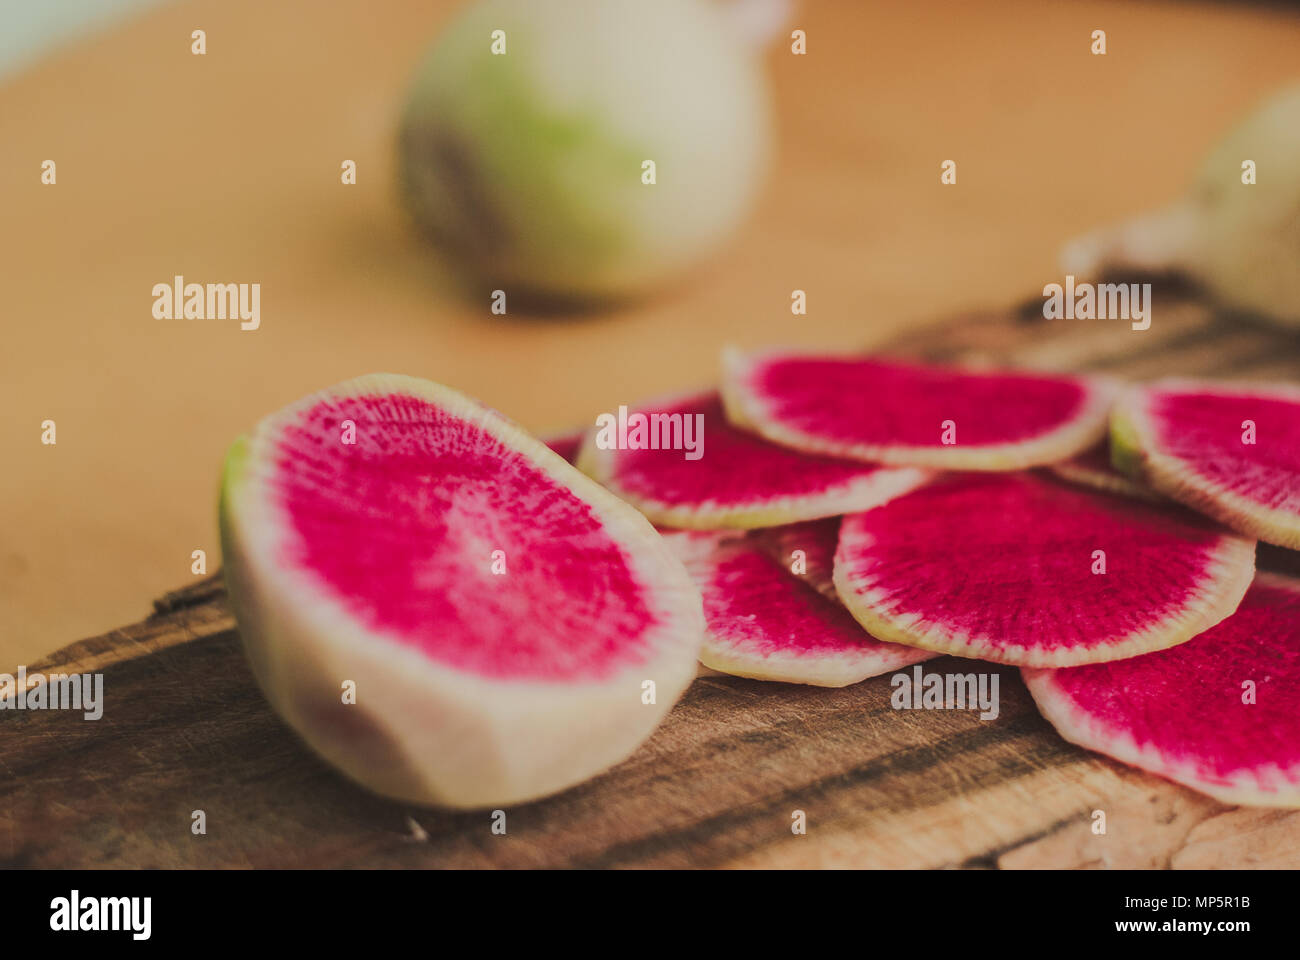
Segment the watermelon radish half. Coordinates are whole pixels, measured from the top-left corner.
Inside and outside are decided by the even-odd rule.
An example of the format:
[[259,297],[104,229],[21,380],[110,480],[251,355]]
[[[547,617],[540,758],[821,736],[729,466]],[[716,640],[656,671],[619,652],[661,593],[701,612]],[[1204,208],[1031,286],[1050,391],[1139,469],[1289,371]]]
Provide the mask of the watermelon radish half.
[[755,679],[837,687],[849,685],[929,658],[935,654],[898,644],[884,643],[870,637],[838,601],[829,598],[796,577],[758,545],[752,535],[717,539],[710,550],[699,550],[702,541],[671,540],[702,591],[707,626],[705,643],[699,658],[705,666],[722,673]]
[[1261,572],[1234,615],[1179,648],[1127,660],[1063,669],[1025,669],[1023,679],[1042,713],[1067,740],[1196,789],[1228,804],[1300,808],[1300,617],[1300,580]]
[[1124,658],[1183,643],[1233,613],[1253,576],[1255,543],[1180,507],[1091,491],[1035,473],[954,475],[867,512],[844,517],[835,562],[834,582],[846,605],[874,637],[946,653],[1027,666],[1063,666]]
[[710,393],[647,406],[633,412],[661,424],[703,423],[699,458],[689,459],[684,449],[661,447],[657,449],[602,448],[598,431],[589,432],[578,458],[578,466],[642,512],[655,523],[672,527],[701,529],[765,527],[862,510],[884,502],[925,482],[930,474],[917,468],[884,468],[857,462],[801,454],[736,428],[727,421],[718,394]]
[[1149,487],[1117,471],[1112,465],[1109,443],[1103,442],[1068,460],[1049,465],[1046,469],[1067,481],[1105,492],[1156,500],[1163,498]]
[[[317,752],[357,781],[385,795],[413,802],[465,807],[506,804],[544,796],[590,777],[625,758],[645,739],[692,679],[704,631],[700,597],[685,570],[645,519],[505,418],[443,386],[410,377],[380,374],[359,377],[305,398],[263,420],[233,447],[226,464],[221,501],[222,540],[229,593],[254,672],[273,706]],[[654,703],[646,702],[644,682],[654,681]]]
[[1112,413],[1112,453],[1116,467],[1163,493],[1217,519],[1235,529],[1272,544],[1300,550],[1300,386],[1211,384],[1182,380],[1169,380],[1127,392]]
[[896,465],[911,465],[950,470],[1012,470],[1055,462],[1080,452],[1104,438],[1108,411],[1116,388],[1106,380],[1022,372],[994,372],[937,368],[873,358],[780,352],[746,355],[730,349],[723,356],[723,394],[727,414],[736,425],[755,431],[768,439],[805,452]]

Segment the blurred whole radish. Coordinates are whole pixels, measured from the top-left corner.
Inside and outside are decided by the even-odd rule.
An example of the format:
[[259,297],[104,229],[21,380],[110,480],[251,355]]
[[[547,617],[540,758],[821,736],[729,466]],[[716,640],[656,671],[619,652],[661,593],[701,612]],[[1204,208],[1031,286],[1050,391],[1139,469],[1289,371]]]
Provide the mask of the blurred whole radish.
[[[1180,271],[1199,281],[1214,297],[1229,307],[1250,311],[1300,327],[1300,85],[1294,85],[1273,96],[1228,135],[1208,156],[1188,193],[1170,207],[1084,236],[1068,245],[1062,253],[1062,268],[1078,277],[1095,276],[1108,271]],[[1254,161],[1257,183],[1243,183],[1243,162]]]
[[419,68],[399,128],[399,178],[404,201],[415,221],[468,283],[546,299],[595,300],[641,294],[693,265],[720,245],[749,210],[765,169],[770,148],[769,94],[760,59],[761,41],[781,24],[785,4],[771,0],[476,0],[443,31]]

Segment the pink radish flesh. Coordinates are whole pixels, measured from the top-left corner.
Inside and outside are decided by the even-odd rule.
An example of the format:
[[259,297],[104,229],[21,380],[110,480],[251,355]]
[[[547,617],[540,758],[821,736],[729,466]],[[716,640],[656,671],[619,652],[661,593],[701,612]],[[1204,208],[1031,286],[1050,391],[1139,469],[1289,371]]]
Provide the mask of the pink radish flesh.
[[[613,541],[587,504],[474,424],[421,399],[396,393],[388,396],[339,396],[318,403],[282,432],[273,484],[290,528],[281,563],[308,571],[329,586],[361,624],[417,649],[441,664],[498,679],[572,680],[604,678],[643,659],[645,635],[656,622],[622,547]],[[355,445],[339,442],[342,422],[355,423]],[[500,549],[508,575],[493,574],[493,553]],[[523,617],[531,624],[526,632],[515,628]]]

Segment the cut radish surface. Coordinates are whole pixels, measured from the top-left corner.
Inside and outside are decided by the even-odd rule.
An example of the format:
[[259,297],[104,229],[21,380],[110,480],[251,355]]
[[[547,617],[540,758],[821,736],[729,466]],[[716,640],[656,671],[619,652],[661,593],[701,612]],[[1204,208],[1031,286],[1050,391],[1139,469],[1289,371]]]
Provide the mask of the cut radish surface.
[[1067,459],[1102,439],[1114,388],[1110,381],[1024,372],[994,372],[945,369],[871,358],[779,352],[745,355],[733,350],[725,352],[723,390],[727,414],[737,425],[754,430],[766,438],[801,451],[895,465],[912,465],[952,470],[1012,470]]
[[1171,380],[1127,392],[1112,414],[1112,452],[1116,467],[1163,493],[1262,541],[1300,550],[1300,388],[1290,386],[1230,385]]
[[1077,456],[1048,466],[1048,470],[1067,481],[1106,492],[1155,500],[1161,499],[1161,495],[1145,485],[1116,470],[1112,463],[1110,448],[1108,442],[1103,442]]
[[[602,437],[599,430],[589,433],[577,460],[580,467],[658,524],[682,528],[763,527],[840,514],[876,506],[927,481],[929,473],[915,468],[887,468],[795,452],[732,426],[726,419],[720,398],[713,393],[642,408],[628,416],[645,415],[647,427],[637,442],[647,444],[655,436],[659,449],[626,449],[622,438]],[[619,446],[601,447],[616,440]],[[694,449],[683,449],[687,440]]]
[[[791,574],[750,537],[718,538],[712,550],[683,553],[681,557],[702,591],[707,628],[701,662],[712,669],[735,676],[834,687],[844,686],[935,656],[927,651],[877,640],[867,634],[842,605]],[[673,541],[675,550],[683,544]]]
[[875,637],[957,655],[1028,666],[1064,666],[1129,657],[1185,642],[1232,613],[1252,581],[1255,543],[1180,507],[1091,491],[1036,474],[955,474],[873,510],[843,518],[835,562],[835,584],[847,607]]
[[[684,569],[646,520],[498,414],[445,387],[415,378],[376,374],[341,383],[272,414],[235,445],[227,459],[221,505],[224,558],[230,596],[255,674],[276,710],[327,760],[375,791],[408,801],[470,807],[522,801],[557,791],[594,775],[631,754],[693,678],[704,628],[699,594]],[[655,683],[655,703],[642,702],[645,681]]]
[[1024,680],[1042,713],[1067,740],[1199,790],[1227,804],[1300,807],[1300,618],[1300,581],[1261,573],[1234,615],[1177,649],[1122,661],[1062,669],[1024,669]]

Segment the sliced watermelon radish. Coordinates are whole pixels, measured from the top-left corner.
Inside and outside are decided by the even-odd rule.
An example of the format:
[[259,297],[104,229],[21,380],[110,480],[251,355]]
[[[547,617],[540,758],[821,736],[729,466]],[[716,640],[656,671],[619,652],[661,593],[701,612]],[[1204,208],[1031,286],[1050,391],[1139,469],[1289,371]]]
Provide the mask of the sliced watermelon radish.
[[[517,802],[552,793],[592,776],[626,757],[643,741],[692,679],[704,629],[700,596],[684,569],[646,520],[503,417],[443,386],[414,378],[379,374],[357,378],[310,396],[268,417],[235,445],[227,461],[221,503],[225,567],[231,599],[255,674],[274,707],[320,754],[351,777],[380,793],[408,801],[467,807]],[[645,681],[654,681],[654,703],[645,702]]]
[[700,662],[714,670],[739,677],[834,687],[849,685],[935,656],[927,651],[879,641],[868,635],[840,603],[827,597],[794,576],[759,545],[752,536],[715,539],[712,549],[700,550],[703,541],[671,541],[702,591],[707,628]]
[[1228,804],[1300,808],[1300,619],[1300,580],[1261,572],[1234,615],[1179,648],[1127,660],[1063,669],[1025,669],[1023,679],[1042,713],[1067,740],[1196,789]]
[[884,359],[774,351],[748,355],[729,349],[723,356],[723,394],[727,414],[736,425],[753,430],[772,441],[809,453],[865,460],[889,465],[912,465],[951,470],[1011,470],[1063,460],[1090,447],[1105,435],[1106,418],[1116,388],[1107,380],[1023,372],[997,372],[934,368]]
[[1035,473],[953,475],[868,512],[844,517],[835,562],[835,584],[847,607],[875,637],[942,652],[1018,665],[1062,666],[1124,658],[1183,643],[1233,612],[1248,586],[1254,571],[1254,543],[1180,507],[1090,491]]
[[647,436],[681,435],[672,425],[702,424],[698,458],[687,457],[688,451],[661,441],[658,449],[602,446],[608,440],[597,431],[590,432],[577,459],[579,467],[637,508],[658,525],[698,529],[763,527],[834,515],[878,505],[927,481],[928,472],[912,468],[886,469],[857,462],[800,454],[729,425],[717,394],[709,393],[642,407],[627,416],[644,415],[653,426]]
[[1116,406],[1112,416],[1112,453],[1116,467],[1163,493],[1217,519],[1235,529],[1272,544],[1300,550],[1300,386],[1211,384],[1182,380],[1169,380],[1129,391]]
[[754,542],[768,553],[771,558],[820,593],[840,603],[833,581],[834,556],[838,542],[841,517],[832,517],[753,531]]
[[1161,495],[1145,485],[1116,470],[1112,464],[1109,443],[1103,441],[1076,457],[1050,465],[1046,469],[1067,481],[1106,492],[1155,500],[1161,499]]

